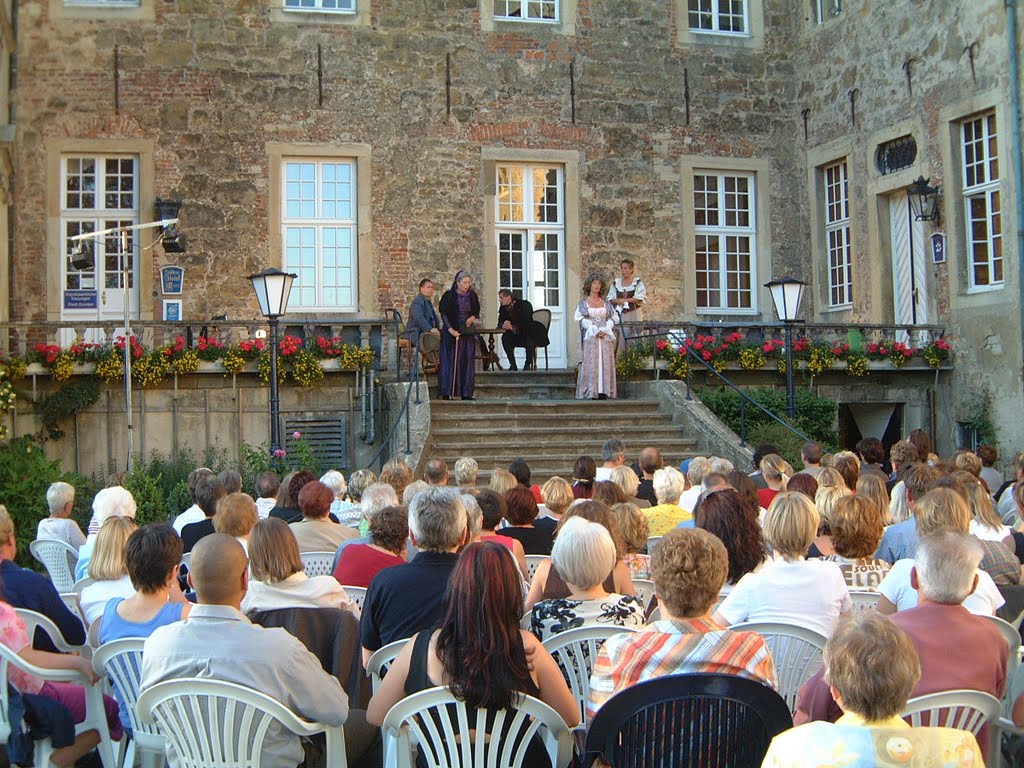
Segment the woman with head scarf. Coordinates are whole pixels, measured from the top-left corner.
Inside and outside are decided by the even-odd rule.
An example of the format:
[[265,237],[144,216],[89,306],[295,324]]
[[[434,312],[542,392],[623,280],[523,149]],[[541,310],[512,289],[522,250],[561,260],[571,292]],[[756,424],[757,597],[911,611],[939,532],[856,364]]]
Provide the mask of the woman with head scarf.
[[472,288],[472,275],[461,269],[456,275],[451,287],[441,298],[439,305],[442,322],[440,353],[439,386],[442,399],[453,399],[460,396],[463,400],[474,400],[476,347],[477,343],[476,328],[479,324],[480,304],[477,295]]

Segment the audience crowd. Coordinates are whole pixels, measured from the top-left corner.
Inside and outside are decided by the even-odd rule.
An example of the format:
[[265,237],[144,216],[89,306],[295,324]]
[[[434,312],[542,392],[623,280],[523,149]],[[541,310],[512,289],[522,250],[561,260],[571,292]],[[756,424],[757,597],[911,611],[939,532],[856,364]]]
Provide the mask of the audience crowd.
[[[825,664],[808,675],[795,698],[795,726],[772,741],[764,766],[818,766],[841,754],[849,764],[874,765],[884,747],[892,764],[958,766],[982,765],[987,738],[947,728],[912,729],[899,717],[910,697],[967,688],[1007,699],[1018,726],[1024,726],[1024,699],[1008,695],[1022,687],[994,616],[1020,617],[1024,544],[1024,454],[1014,459],[1014,479],[1004,482],[988,445],[940,460],[925,432],[888,447],[872,437],[831,456],[817,443],[804,444],[797,469],[773,446],[758,446],[749,472],[720,457],[699,457],[668,467],[655,447],[644,447],[631,467],[622,440],[605,441],[600,463],[581,455],[570,476],[535,484],[525,460],[491,470],[484,488],[475,459],[427,459],[420,479],[400,460],[351,473],[261,473],[247,490],[238,472],[198,468],[187,477],[190,506],[170,522],[137,526],[135,500],[116,480],[95,495],[86,536],[71,517],[76,488],[60,481],[49,488],[36,538],[62,541],[78,551],[76,601],[64,600],[45,577],[14,564],[17,547],[12,518],[0,506],[0,644],[42,669],[74,669],[93,682],[97,676],[81,656],[57,653],[54,641],[73,646],[144,637],[141,687],[196,676],[232,682],[266,693],[306,720],[344,728],[350,766],[381,765],[381,725],[392,706],[411,694],[442,684],[471,707],[505,710],[529,694],[548,704],[571,727],[590,720],[620,691],[652,678],[684,673],[718,673],[743,677],[778,691],[785,659],[773,659],[768,642],[748,622],[792,625],[822,636]],[[11,688],[53,736],[55,765],[71,765],[98,745],[98,731],[74,732],[86,716],[83,687],[41,681],[11,667]],[[584,626],[604,629],[585,696],[577,699],[547,644]],[[276,724],[268,731],[263,766],[292,766],[322,762],[322,742],[302,740]],[[373,655],[395,642],[394,662],[371,697],[363,669]],[[132,726],[120,689],[105,703],[110,739]],[[48,616],[62,636],[29,635],[20,609]],[[525,765],[549,765],[543,744],[530,742]],[[320,575],[308,575],[305,557],[324,560]],[[169,746],[171,768],[181,762]]]

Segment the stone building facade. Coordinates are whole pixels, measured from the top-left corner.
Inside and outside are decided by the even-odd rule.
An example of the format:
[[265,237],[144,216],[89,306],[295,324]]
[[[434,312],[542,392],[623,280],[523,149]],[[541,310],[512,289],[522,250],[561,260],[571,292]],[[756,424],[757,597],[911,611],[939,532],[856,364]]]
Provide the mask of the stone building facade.
[[[161,319],[167,299],[180,298],[183,319],[248,318],[258,314],[246,276],[273,264],[299,273],[292,312],[372,317],[407,305],[424,275],[446,286],[459,268],[473,272],[488,321],[496,320],[499,287],[521,288],[536,305],[553,308],[552,361],[575,363],[578,338],[571,316],[589,272],[612,276],[621,258],[632,258],[650,287],[648,317],[671,320],[775,321],[765,281],[786,273],[811,277],[803,315],[818,322],[903,322],[890,238],[890,206],[919,174],[940,183],[948,262],[921,275],[919,322],[945,323],[957,340],[957,370],[946,421],[984,385],[1006,449],[1024,444],[1024,429],[1009,416],[1021,412],[1021,342],[1012,173],[1006,29],[1004,2],[821,0],[28,0],[9,10],[17,29],[13,127],[5,144],[14,170],[11,247],[0,237],[0,307],[7,319],[42,321],[116,317],[126,299],[139,319]],[[957,133],[964,119],[994,111],[999,140],[1004,274],[982,290],[970,284]],[[181,228],[189,237],[186,253],[167,253],[144,231],[123,255],[116,237],[99,242],[83,263],[70,260],[68,235],[122,222],[152,222],[156,198],[181,199]],[[881,175],[875,164],[877,146],[910,135],[916,143],[916,159],[896,173]],[[842,161],[847,215],[828,219],[826,179]],[[183,294],[163,294],[160,268],[185,267]],[[831,271],[827,244],[839,226],[851,247]],[[829,276],[841,275],[844,293],[833,295]],[[125,264],[133,275],[123,290]]]

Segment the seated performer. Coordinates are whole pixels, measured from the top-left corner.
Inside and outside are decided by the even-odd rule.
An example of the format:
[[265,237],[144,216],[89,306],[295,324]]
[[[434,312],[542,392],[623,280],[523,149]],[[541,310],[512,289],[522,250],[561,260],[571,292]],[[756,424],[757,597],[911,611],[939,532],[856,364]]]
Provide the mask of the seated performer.
[[516,297],[510,289],[500,289],[499,294],[500,308],[498,318],[498,326],[503,329],[502,344],[509,362],[509,370],[518,371],[515,353],[517,346],[526,348],[525,370],[531,370],[534,366],[534,354],[537,345],[547,344],[547,332],[542,323],[533,320],[533,308],[530,302]]

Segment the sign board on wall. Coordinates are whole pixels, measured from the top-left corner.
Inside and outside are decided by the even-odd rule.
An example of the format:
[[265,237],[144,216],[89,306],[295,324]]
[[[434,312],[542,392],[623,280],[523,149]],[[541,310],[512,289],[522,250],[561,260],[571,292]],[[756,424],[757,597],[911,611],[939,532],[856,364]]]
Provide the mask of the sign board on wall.
[[176,322],[182,320],[182,300],[163,300],[163,321]]
[[64,291],[64,309],[71,310],[96,310],[98,306],[97,290],[92,290],[70,289]]
[[176,266],[164,266],[160,271],[162,293],[169,295],[182,295],[184,268]]
[[946,234],[941,232],[937,232],[932,234],[930,238],[933,260],[933,264],[940,264],[946,262]]

